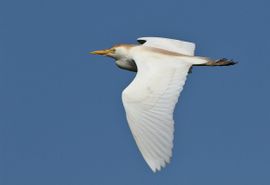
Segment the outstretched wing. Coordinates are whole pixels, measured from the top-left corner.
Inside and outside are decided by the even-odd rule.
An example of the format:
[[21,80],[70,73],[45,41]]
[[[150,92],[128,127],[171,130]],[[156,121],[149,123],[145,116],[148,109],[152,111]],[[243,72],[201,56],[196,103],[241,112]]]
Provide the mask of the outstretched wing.
[[138,38],[137,41],[145,46],[153,47],[170,51],[183,54],[192,56],[194,55],[195,47],[195,43],[183,41],[173,39],[157,37],[140,37],[142,38]]
[[191,65],[190,63],[182,62],[178,60],[176,61],[170,57],[164,61],[164,58],[161,58],[150,56],[140,53],[140,55],[135,57],[134,59],[138,68],[138,72],[135,78],[127,88],[122,93],[122,99],[130,129],[133,135],[137,145],[145,160],[153,171],[159,170],[169,162],[172,155],[174,126],[173,113],[176,104],[178,100],[179,95],[183,88],[188,71]]

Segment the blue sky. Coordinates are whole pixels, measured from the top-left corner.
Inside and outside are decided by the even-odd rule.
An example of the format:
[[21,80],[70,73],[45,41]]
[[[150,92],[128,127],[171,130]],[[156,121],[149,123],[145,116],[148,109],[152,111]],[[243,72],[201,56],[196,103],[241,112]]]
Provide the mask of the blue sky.
[[[183,0],[159,1],[93,1],[79,0],[75,1],[1,0],[0,5],[0,184],[7,185],[94,185],[113,184],[146,185],[153,184],[157,185],[172,184],[190,185],[199,184],[207,185],[270,184],[270,147],[269,80],[270,20],[269,1],[264,0],[250,1]],[[173,156],[171,163],[159,173],[153,174],[144,161],[136,146],[128,127],[121,101],[121,93],[134,77],[134,73],[118,69],[111,59],[88,55],[88,51],[109,47],[118,43],[134,43],[138,36],[160,36],[197,42],[196,54],[213,58],[226,57],[240,62],[237,66],[222,68],[195,68],[188,78],[175,112],[176,127]]]

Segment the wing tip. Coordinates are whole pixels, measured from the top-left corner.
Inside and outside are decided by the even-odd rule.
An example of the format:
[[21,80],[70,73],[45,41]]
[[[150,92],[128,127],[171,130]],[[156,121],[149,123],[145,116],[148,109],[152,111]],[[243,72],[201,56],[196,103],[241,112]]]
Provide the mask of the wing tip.
[[171,155],[166,159],[162,160],[162,162],[154,163],[155,162],[150,162],[146,161],[148,165],[154,174],[155,173],[161,171],[162,169],[166,167],[167,164],[169,164],[172,156]]
[[145,39],[139,38],[138,37],[137,41],[139,44],[143,44],[147,41]]

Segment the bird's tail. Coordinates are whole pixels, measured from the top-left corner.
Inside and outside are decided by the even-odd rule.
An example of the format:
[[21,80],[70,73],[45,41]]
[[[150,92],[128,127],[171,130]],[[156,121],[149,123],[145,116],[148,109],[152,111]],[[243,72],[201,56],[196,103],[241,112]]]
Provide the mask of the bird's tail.
[[223,59],[214,60],[216,61],[210,60],[209,59],[206,63],[202,64],[197,64],[193,66],[228,66],[237,64],[238,63],[232,60],[229,60],[225,58],[221,58]]

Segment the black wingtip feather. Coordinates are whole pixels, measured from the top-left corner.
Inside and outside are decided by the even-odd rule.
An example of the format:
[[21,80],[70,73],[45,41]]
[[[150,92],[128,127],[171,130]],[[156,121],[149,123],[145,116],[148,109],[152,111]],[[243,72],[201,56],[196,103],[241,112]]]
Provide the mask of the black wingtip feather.
[[138,43],[143,44],[147,41],[145,40],[137,40]]

